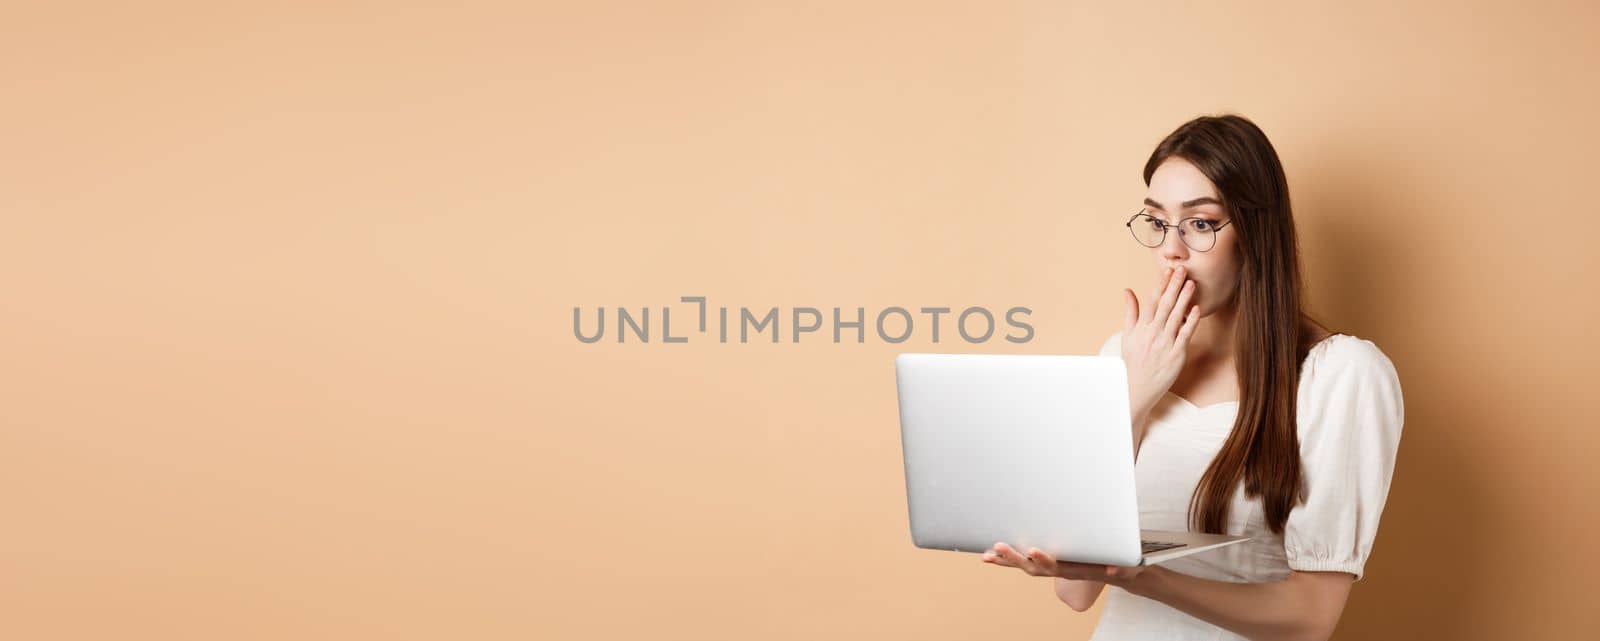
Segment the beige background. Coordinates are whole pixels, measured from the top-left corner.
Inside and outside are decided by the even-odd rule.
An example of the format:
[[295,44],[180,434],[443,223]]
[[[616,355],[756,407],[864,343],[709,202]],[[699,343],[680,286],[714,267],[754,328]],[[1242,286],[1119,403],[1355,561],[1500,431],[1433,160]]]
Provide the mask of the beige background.
[[[1392,6],[1388,2],[1254,3],[594,3],[413,9],[396,3],[84,4],[35,2],[0,8],[0,217],[0,418],[0,637],[11,639],[1085,639],[1096,618],[1060,605],[1044,581],[909,543],[891,357],[902,350],[1090,354],[1120,322],[1120,288],[1147,284],[1153,265],[1121,225],[1143,195],[1140,167],[1161,136],[1198,113],[1242,112],[1268,131],[1288,167],[1315,311],[1348,332],[1376,341],[1401,372],[1408,417],[1393,490],[1367,578],[1354,589],[1338,639],[1557,639],[1594,626],[1597,420],[1595,150],[1600,144],[1600,10],[1594,2]],[[1030,306],[1032,343],[940,341],[773,344],[580,344],[571,333],[572,307],[662,307],[692,294],[743,307]]]

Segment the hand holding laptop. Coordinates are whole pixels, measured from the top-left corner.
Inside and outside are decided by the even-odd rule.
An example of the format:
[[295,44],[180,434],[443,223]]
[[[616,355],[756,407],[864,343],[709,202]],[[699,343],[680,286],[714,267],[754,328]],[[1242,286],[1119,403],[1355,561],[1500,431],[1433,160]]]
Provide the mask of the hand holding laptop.
[[982,558],[984,562],[1007,567],[1016,567],[1033,576],[1060,578],[1074,580],[1093,580],[1119,585],[1134,578],[1144,570],[1146,566],[1126,566],[1058,561],[1043,551],[1031,546],[1025,555],[1001,541],[983,553]]

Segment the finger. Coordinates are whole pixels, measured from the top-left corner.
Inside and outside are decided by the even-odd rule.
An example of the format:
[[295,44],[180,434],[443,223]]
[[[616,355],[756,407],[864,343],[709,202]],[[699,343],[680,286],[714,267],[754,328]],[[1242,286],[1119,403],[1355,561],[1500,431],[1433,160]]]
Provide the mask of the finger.
[[1007,563],[998,553],[995,548],[991,547],[982,554],[982,558],[985,562],[997,565],[1007,565]]
[[1139,307],[1137,298],[1131,289],[1124,289],[1125,294],[1124,298],[1125,302],[1125,330],[1131,329],[1135,325],[1139,318]]
[[1013,566],[1028,572],[1031,574],[1033,570],[1030,563],[1015,549],[1003,543],[996,544],[996,550],[1007,563]]
[[1194,280],[1185,280],[1175,302],[1174,313],[1170,315],[1164,327],[1164,334],[1170,337],[1175,335],[1177,330],[1186,319],[1190,310],[1189,302],[1192,298],[1196,284]]
[[984,553],[986,560],[997,565],[1006,566],[1012,566],[1011,562],[1005,558],[1001,551],[1001,544],[997,543]]
[[1004,563],[1010,566],[1019,568],[1023,567],[1023,561],[1020,555],[1015,550],[1005,543],[996,543],[995,548],[996,552]]
[[1057,563],[1051,555],[1037,548],[1029,548],[1028,559],[1040,570],[1042,574],[1054,576],[1055,574]]
[[1192,335],[1199,323],[1200,317],[1198,305],[1190,308],[1189,312],[1186,316],[1175,337],[1175,346],[1179,348],[1186,347],[1189,339]]
[[1180,267],[1172,271],[1171,277],[1167,280],[1166,286],[1161,295],[1152,320],[1156,325],[1164,327],[1170,313],[1173,308],[1178,291],[1181,287],[1185,276],[1185,271]]
[[1171,272],[1171,268],[1165,268],[1157,278],[1156,285],[1151,291],[1151,295],[1149,299],[1152,302],[1143,306],[1139,311],[1138,321],[1142,324],[1151,322],[1155,309],[1154,302],[1160,298],[1164,284],[1170,280]]

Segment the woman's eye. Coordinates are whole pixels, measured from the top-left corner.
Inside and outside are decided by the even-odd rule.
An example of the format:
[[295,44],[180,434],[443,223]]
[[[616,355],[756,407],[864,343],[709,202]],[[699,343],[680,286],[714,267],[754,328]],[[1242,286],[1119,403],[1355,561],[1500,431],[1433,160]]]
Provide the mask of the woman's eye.
[[1212,229],[1214,222],[1206,219],[1197,219],[1192,222],[1197,231],[1208,231]]

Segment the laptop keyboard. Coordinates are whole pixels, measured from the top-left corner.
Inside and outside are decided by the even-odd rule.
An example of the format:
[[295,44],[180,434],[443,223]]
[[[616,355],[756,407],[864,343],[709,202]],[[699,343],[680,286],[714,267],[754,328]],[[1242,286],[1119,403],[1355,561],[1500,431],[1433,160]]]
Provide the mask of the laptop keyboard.
[[1140,553],[1145,554],[1186,546],[1182,543],[1141,540],[1141,545],[1142,549]]

